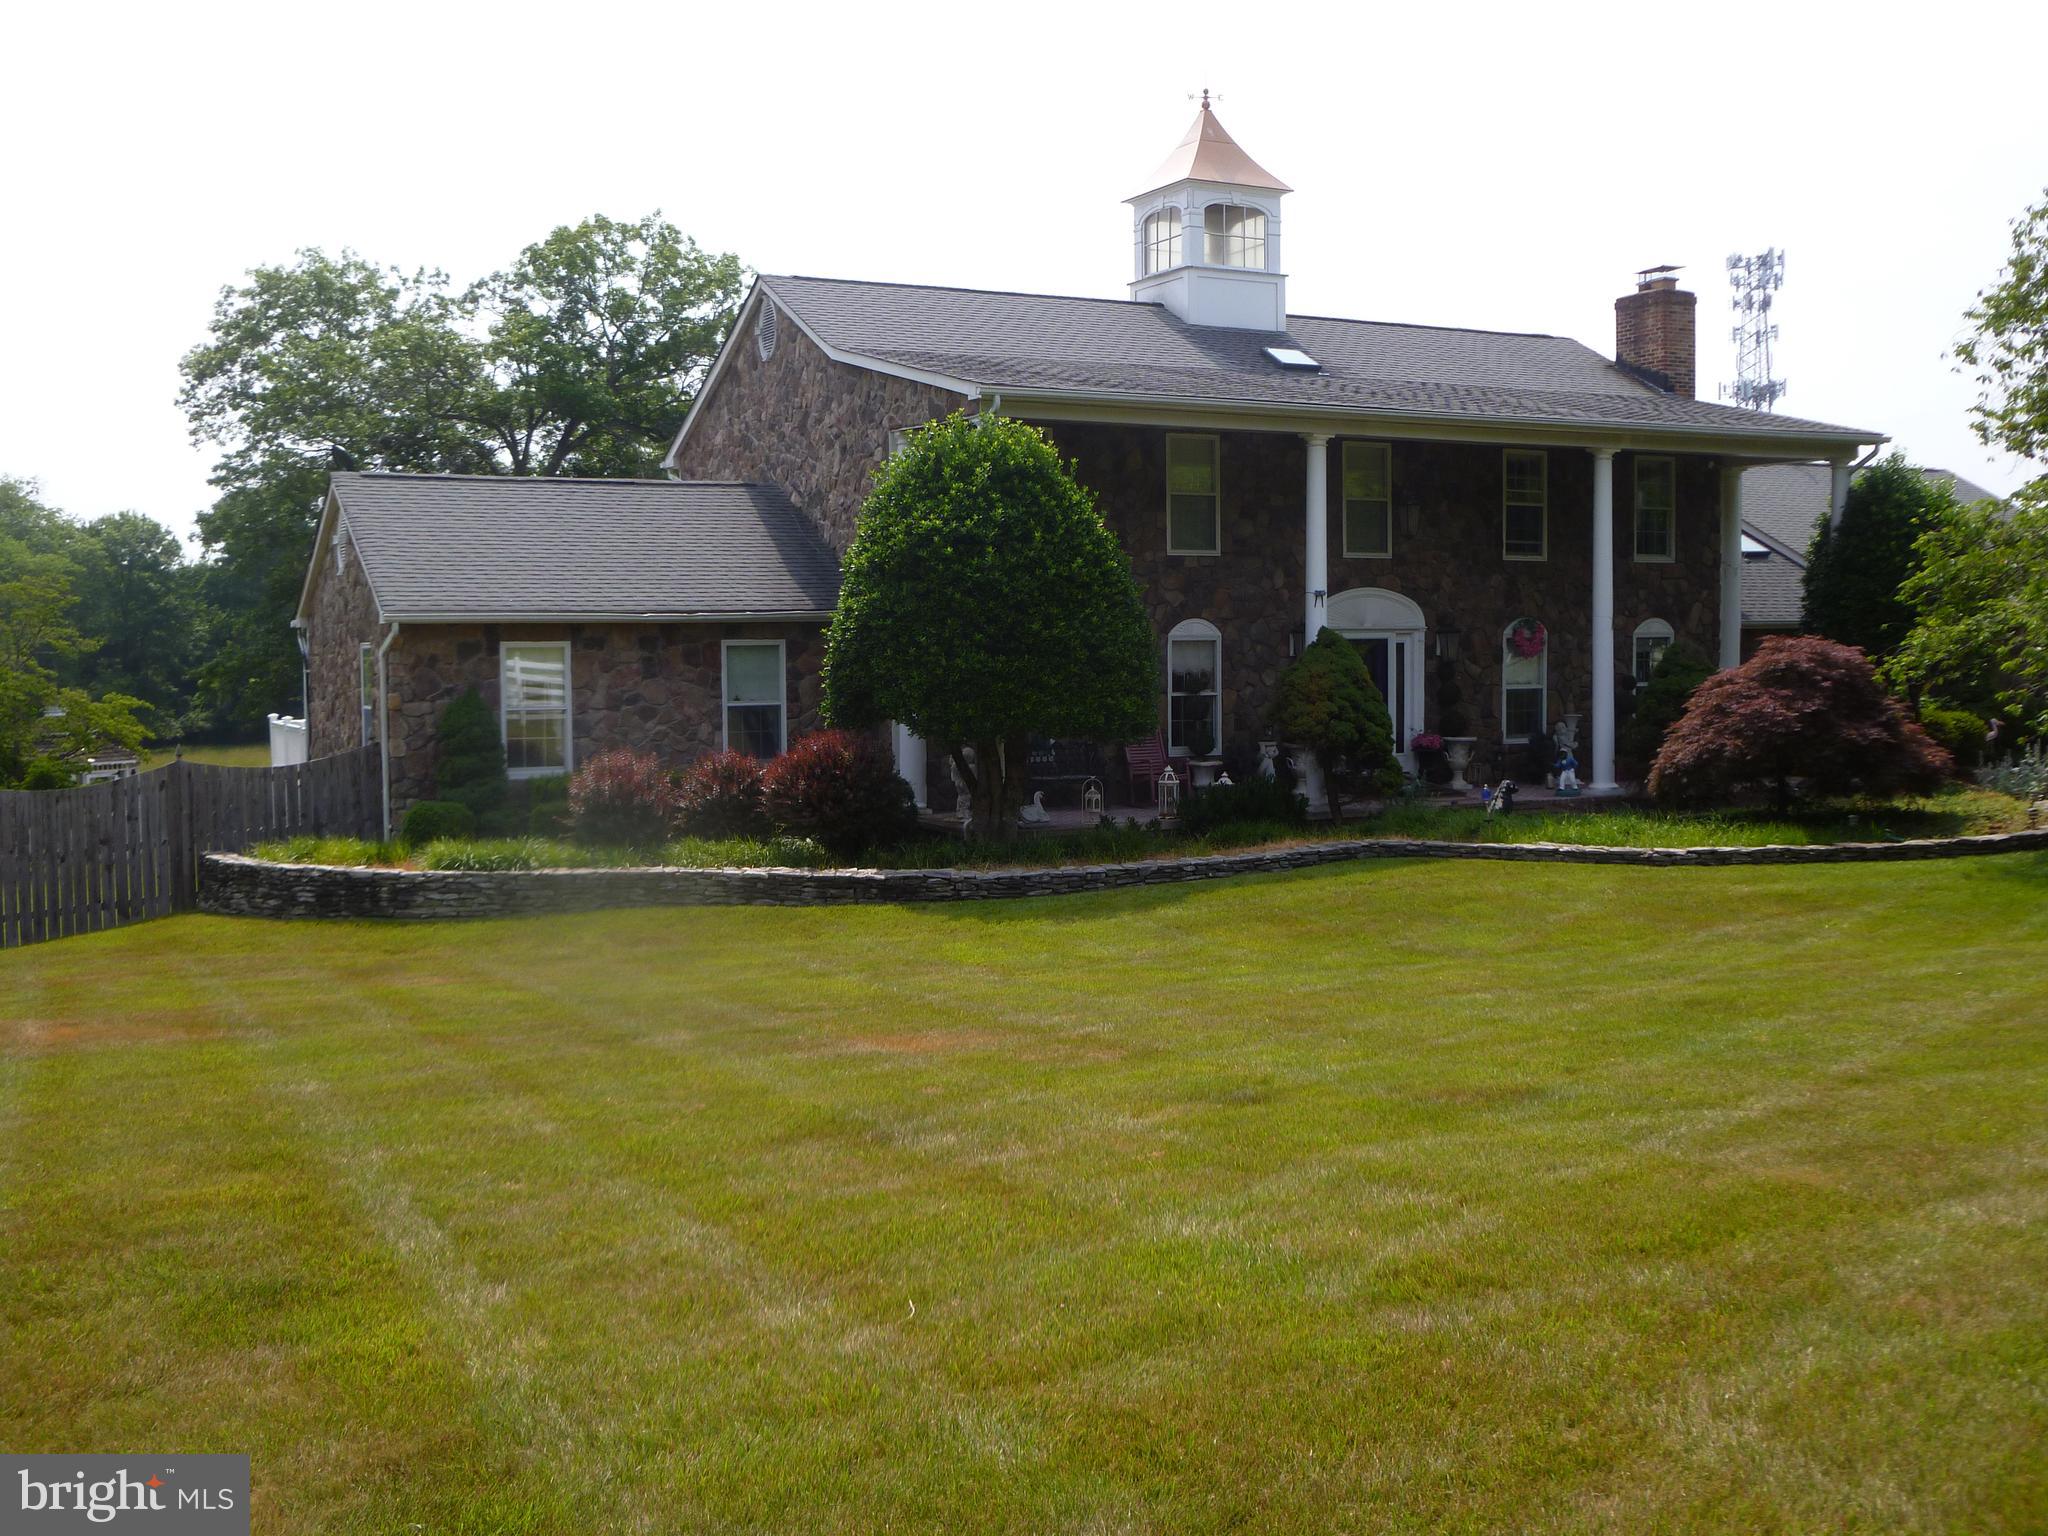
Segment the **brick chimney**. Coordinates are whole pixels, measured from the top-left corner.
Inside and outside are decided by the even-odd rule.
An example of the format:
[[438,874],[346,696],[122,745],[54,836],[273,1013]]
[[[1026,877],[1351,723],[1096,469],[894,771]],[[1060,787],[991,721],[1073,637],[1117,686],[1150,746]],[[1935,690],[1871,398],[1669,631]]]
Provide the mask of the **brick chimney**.
[[1616,361],[1624,370],[1677,395],[1689,398],[1695,393],[1695,294],[1679,289],[1675,266],[1659,266],[1640,272],[1636,291],[1615,300]]

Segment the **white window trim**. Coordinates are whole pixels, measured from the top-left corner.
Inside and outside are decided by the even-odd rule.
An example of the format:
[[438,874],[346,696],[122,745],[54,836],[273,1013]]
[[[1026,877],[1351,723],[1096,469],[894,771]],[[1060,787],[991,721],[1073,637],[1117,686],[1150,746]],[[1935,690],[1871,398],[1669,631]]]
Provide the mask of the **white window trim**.
[[1207,640],[1213,644],[1214,666],[1211,691],[1215,699],[1215,740],[1213,748],[1203,752],[1186,749],[1186,755],[1200,760],[1221,755],[1223,740],[1222,700],[1222,638],[1220,630],[1211,622],[1198,618],[1180,621],[1169,631],[1166,648],[1165,682],[1167,711],[1166,732],[1169,754],[1174,753],[1172,708],[1174,696],[1172,665],[1173,643],[1177,640]]
[[[375,718],[378,704],[374,670],[375,647],[368,643],[360,643],[358,655],[358,710],[361,746],[371,745],[376,738]],[[364,685],[369,684],[367,696]]]
[[[1340,465],[1340,529],[1345,559],[1391,559],[1393,538],[1392,456],[1390,443],[1358,440],[1344,442]],[[1385,549],[1376,551],[1353,548],[1350,538],[1349,509],[1352,499],[1344,491],[1349,478],[1348,467],[1353,449],[1376,449],[1384,456],[1385,470],[1387,543]],[[1360,505],[1378,505],[1370,501],[1361,501]]]
[[779,681],[776,701],[779,713],[777,740],[777,755],[788,751],[788,677],[786,640],[747,639],[724,638],[721,642],[721,673],[719,687],[720,709],[720,742],[722,750],[732,750],[729,733],[729,714],[734,702],[728,698],[729,652],[734,646],[757,647],[773,645],[777,652],[777,674]]
[[[1676,460],[1669,456],[1637,456],[1634,461],[1631,515],[1633,559],[1638,563],[1670,564],[1676,561],[1677,515],[1677,483]],[[1642,469],[1648,463],[1661,463],[1670,467],[1671,503],[1669,509],[1669,551],[1663,554],[1646,554],[1642,547]]]
[[[1546,450],[1503,449],[1502,466],[1502,555],[1505,560],[1518,561],[1547,561],[1548,551],[1548,459]],[[1507,468],[1510,456],[1518,454],[1535,456],[1541,465],[1542,479],[1542,500],[1540,506],[1542,535],[1540,552],[1532,553],[1512,552],[1507,548],[1508,508],[1511,504],[1508,499],[1509,486]],[[1529,503],[1511,503],[1517,506],[1525,506]]]
[[575,765],[573,721],[573,655],[570,640],[522,640],[501,641],[499,649],[500,737],[501,745],[509,741],[507,705],[510,691],[505,681],[505,658],[508,648],[529,648],[552,647],[561,650],[563,661],[564,691],[563,716],[563,765],[561,769],[528,767],[507,768],[508,778],[516,780],[560,777],[573,773]]
[[[1506,679],[1506,666],[1510,647],[1509,636],[1516,625],[1531,619],[1534,615],[1520,615],[1500,631],[1498,650],[1502,671],[1499,692],[1499,717],[1503,742],[1511,744],[1523,744],[1535,739],[1526,734],[1510,734],[1506,707],[1509,688]],[[1533,687],[1539,694],[1538,734],[1548,731],[1548,654],[1551,637],[1546,623],[1544,648],[1538,657],[1538,678],[1534,685],[1518,685],[1516,691],[1526,691]]]
[[[1164,474],[1165,484],[1166,550],[1170,556],[1215,556],[1221,554],[1222,506],[1222,492],[1220,462],[1220,436],[1216,434],[1188,433],[1168,433]],[[1210,448],[1215,515],[1214,521],[1215,537],[1212,547],[1201,549],[1175,547],[1173,543],[1172,491],[1172,443],[1177,439],[1182,439],[1208,442]]]
[[[1141,223],[1144,275],[1148,276],[1172,270],[1185,264],[1185,240],[1186,222],[1181,209],[1175,204],[1167,204],[1145,215]],[[1159,264],[1154,264],[1154,250],[1162,246],[1170,248],[1175,254],[1175,259]],[[1171,234],[1163,239],[1155,238],[1153,232],[1157,224],[1170,219],[1174,225]]]
[[[1202,241],[1200,264],[1221,270],[1248,271],[1271,271],[1270,231],[1274,218],[1262,205],[1229,197],[1211,201],[1202,207],[1199,228]],[[1209,255],[1208,213],[1217,208],[1238,210],[1245,216],[1257,215],[1260,221],[1260,261],[1256,264],[1211,261]],[[1186,222],[1183,226],[1183,259],[1186,259]],[[1249,237],[1239,236],[1240,240],[1249,245]],[[1227,233],[1221,236],[1227,243],[1230,238]]]
[[1639,691],[1650,679],[1646,676],[1636,675],[1636,664],[1640,643],[1645,638],[1662,639],[1667,649],[1675,643],[1675,632],[1669,623],[1658,618],[1651,618],[1638,625],[1632,633],[1629,655],[1631,674]]

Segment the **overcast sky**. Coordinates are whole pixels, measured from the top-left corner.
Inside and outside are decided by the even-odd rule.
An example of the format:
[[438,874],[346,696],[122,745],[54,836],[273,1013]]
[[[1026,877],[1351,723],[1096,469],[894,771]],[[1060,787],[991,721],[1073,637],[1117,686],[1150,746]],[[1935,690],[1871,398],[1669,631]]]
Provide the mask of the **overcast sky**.
[[191,445],[175,401],[179,355],[203,337],[217,291],[247,268],[314,245],[471,278],[499,267],[551,227],[597,211],[627,219],[657,208],[700,242],[762,270],[1120,297],[1130,274],[1127,197],[1182,135],[1202,85],[1220,92],[1219,117],[1251,155],[1297,189],[1285,212],[1290,308],[1300,313],[1561,333],[1612,353],[1612,302],[1641,266],[1679,262],[1700,299],[1700,394],[1733,376],[1724,257],[1775,245],[1789,252],[1776,370],[1790,381],[1782,412],[1885,431],[1914,456],[2007,492],[2029,469],[1987,453],[1967,430],[1972,388],[1945,360],[1975,292],[1995,278],[2009,248],[2009,222],[2048,185],[2048,111],[2040,87],[2048,4],[1867,6],[1282,5],[747,7],[380,3],[12,7],[0,12],[0,218],[0,473],[39,479],[49,499],[80,516],[133,507],[185,531],[209,494],[210,456]]

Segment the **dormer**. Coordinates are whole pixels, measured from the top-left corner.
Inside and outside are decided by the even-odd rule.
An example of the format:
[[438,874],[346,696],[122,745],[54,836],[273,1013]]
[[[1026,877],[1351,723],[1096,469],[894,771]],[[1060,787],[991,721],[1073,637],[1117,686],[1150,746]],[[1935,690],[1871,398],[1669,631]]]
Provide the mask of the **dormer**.
[[1281,263],[1281,197],[1292,190],[1253,161],[1220,125],[1204,91],[1199,114],[1183,139],[1149,180],[1149,189],[1127,200],[1134,214],[1134,277],[1129,287],[1132,299],[1162,304],[1188,324],[1279,332],[1286,326],[1285,276]]

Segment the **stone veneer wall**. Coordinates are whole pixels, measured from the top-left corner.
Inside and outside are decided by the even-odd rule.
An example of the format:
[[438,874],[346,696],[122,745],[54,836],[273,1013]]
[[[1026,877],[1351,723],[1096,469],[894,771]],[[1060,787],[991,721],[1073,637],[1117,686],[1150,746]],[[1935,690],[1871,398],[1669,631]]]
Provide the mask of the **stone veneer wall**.
[[[1549,449],[1549,548],[1545,560],[1507,560],[1502,554],[1503,451],[1501,447],[1400,441],[1392,443],[1392,556],[1349,560],[1342,555],[1342,445],[1330,443],[1329,591],[1382,587],[1416,601],[1429,628],[1424,691],[1425,729],[1438,729],[1435,634],[1456,631],[1455,663],[1469,734],[1498,743],[1502,633],[1518,617],[1538,618],[1550,632],[1548,718],[1590,713],[1591,455],[1586,450]],[[1049,422],[1045,428],[1093,490],[1130,556],[1163,651],[1166,632],[1185,618],[1205,618],[1221,630],[1225,749],[1242,755],[1266,734],[1277,683],[1302,629],[1306,444],[1289,434],[1225,432],[1221,436],[1222,553],[1213,557],[1166,553],[1165,430]],[[1624,452],[1615,462],[1614,569],[1617,668],[1628,670],[1636,625],[1653,617],[1669,622],[1678,640],[1710,659],[1718,652],[1719,478],[1712,459],[1679,456],[1676,559],[1641,563],[1633,559],[1634,459]]]
[[2048,829],[1997,835],[1897,843],[1660,849],[1376,840],[1347,840],[1264,851],[1106,865],[1022,870],[809,871],[766,869],[610,869],[513,872],[437,872],[274,864],[229,854],[208,855],[201,863],[200,907],[216,914],[277,917],[476,918],[642,906],[768,905],[795,906],[1020,898],[1222,878],[1359,860],[1424,858],[1669,867],[1897,862],[2048,849]]
[[940,388],[835,362],[824,354],[783,312],[771,358],[759,357],[752,311],[747,314],[715,387],[702,396],[674,470],[682,479],[763,482],[781,487],[810,518],[842,557],[850,545],[857,513],[869,490],[872,474],[887,458],[890,431],[925,422],[967,405],[964,397]]
[[376,644],[380,637],[375,604],[359,557],[344,531],[339,558],[332,542],[317,551],[313,596],[309,620],[310,633],[308,663],[308,756],[321,757],[362,746],[359,648],[362,643]]
[[680,765],[721,746],[722,643],[723,639],[782,639],[786,646],[786,696],[788,740],[817,728],[823,650],[822,627],[814,623],[751,623],[747,624],[439,625],[403,629],[388,658],[393,818],[415,801],[433,794],[434,739],[442,709],[463,690],[474,685],[494,711],[500,707],[500,645],[508,640],[570,641],[572,752],[577,761],[598,750],[630,746]]

